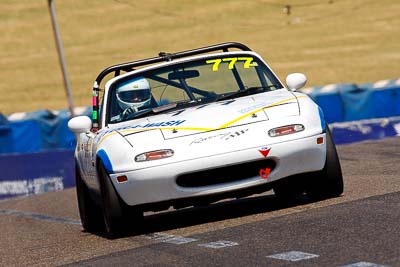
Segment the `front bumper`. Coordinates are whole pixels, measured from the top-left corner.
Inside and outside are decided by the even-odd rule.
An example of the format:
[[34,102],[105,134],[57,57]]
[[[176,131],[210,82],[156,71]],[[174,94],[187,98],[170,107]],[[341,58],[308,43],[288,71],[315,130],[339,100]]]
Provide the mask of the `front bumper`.
[[[255,147],[223,154],[201,158],[194,159],[126,172],[110,174],[110,177],[118,193],[127,204],[132,206],[181,199],[219,194],[263,185],[296,174],[321,170],[324,166],[326,158],[326,152],[325,133],[317,135],[276,144],[267,145],[271,149],[266,159],[274,162],[274,168],[269,175],[267,179],[262,179],[260,175],[247,176],[242,179],[238,179],[231,181],[208,185],[199,184],[199,186],[187,187],[179,186],[176,181],[178,176],[192,172],[212,170],[224,166],[226,170],[238,164],[247,163],[264,159],[264,156],[260,152],[262,145]],[[128,181],[123,183],[117,183],[117,177],[125,174],[128,178]],[[323,136],[324,140],[323,144],[317,144],[316,139]]]

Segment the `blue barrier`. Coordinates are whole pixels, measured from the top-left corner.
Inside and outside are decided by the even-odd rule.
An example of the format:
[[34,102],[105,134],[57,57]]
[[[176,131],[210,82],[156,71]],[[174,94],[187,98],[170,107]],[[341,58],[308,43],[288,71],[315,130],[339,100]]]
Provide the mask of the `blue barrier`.
[[[69,111],[65,110],[53,112],[46,110],[41,110],[36,112],[13,114],[6,118],[0,114],[0,167],[2,171],[0,173],[0,199],[4,199],[14,197],[56,191],[75,186],[75,165],[73,156],[76,142],[74,134],[68,130],[67,124],[70,117]],[[92,108],[86,107],[75,110],[78,115],[90,115]]]
[[8,154],[0,155],[0,199],[9,198],[19,196],[24,196],[62,190],[71,187],[75,186],[75,179],[74,150],[56,150],[52,151],[18,154]]
[[13,150],[12,133],[11,128],[9,125],[9,123],[6,117],[1,114],[0,115],[0,154],[3,153],[11,153]]
[[393,117],[391,118],[364,120],[350,122],[334,123],[329,125],[335,142],[337,144],[346,144],[368,140],[377,140],[389,137],[400,136],[400,117]]
[[310,96],[323,110],[328,123],[351,121],[363,120],[367,119],[400,116],[400,79],[395,80],[390,80],[358,85],[354,84],[336,84],[309,88],[302,90]]
[[[9,153],[28,153],[48,151],[59,149],[74,149],[76,143],[74,134],[70,132],[67,126],[68,121],[70,118],[70,113],[66,110],[52,112],[48,110],[40,110],[35,112],[18,114],[13,114],[8,117],[8,121],[3,115],[3,120],[0,116],[0,154]],[[90,116],[92,108],[88,107],[78,109],[80,115],[85,115]]]

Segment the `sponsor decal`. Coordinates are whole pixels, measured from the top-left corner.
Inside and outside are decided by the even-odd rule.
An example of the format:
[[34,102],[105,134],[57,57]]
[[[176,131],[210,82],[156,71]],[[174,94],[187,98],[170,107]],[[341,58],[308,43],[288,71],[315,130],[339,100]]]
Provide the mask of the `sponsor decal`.
[[258,110],[258,109],[266,107],[268,104],[264,102],[263,103],[259,103],[242,109],[237,111],[242,114],[247,113],[254,110]]
[[169,126],[177,126],[186,121],[184,120],[174,120],[170,121],[166,121],[153,123],[149,123],[145,125],[141,126],[142,125],[138,125],[130,127],[128,128],[148,128],[152,127]]
[[267,167],[267,168],[264,169],[260,169],[259,174],[262,179],[267,179],[270,173],[271,169]]
[[208,141],[213,139],[224,140],[226,141],[227,140],[240,136],[246,133],[249,129],[243,129],[243,130],[228,132],[206,137],[202,137],[194,140],[190,143],[190,145],[195,144],[204,143],[202,142]]
[[104,136],[110,133],[117,131],[133,129],[142,128],[147,129],[145,128],[162,127],[169,126],[169,127],[173,126],[177,126],[185,122],[187,120],[173,120],[169,121],[164,121],[151,123],[143,124],[130,125],[123,127],[112,129],[108,129],[104,131],[99,132],[96,136],[95,138],[95,142],[97,142]]
[[271,149],[271,148],[266,146],[264,148],[263,146],[260,150],[259,148],[259,151],[264,157],[267,157]]

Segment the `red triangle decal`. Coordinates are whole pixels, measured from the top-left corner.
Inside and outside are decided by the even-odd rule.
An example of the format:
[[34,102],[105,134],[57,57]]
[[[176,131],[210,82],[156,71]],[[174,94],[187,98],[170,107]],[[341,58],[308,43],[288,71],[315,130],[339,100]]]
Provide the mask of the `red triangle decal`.
[[258,151],[265,157],[267,157],[271,149],[272,148],[263,148]]

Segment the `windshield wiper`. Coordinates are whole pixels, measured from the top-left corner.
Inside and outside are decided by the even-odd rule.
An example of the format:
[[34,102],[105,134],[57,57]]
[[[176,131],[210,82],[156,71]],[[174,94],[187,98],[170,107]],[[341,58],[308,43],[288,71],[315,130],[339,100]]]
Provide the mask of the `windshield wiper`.
[[227,95],[222,95],[215,100],[216,101],[220,101],[228,99],[230,99],[238,97],[245,96],[261,92],[269,91],[269,89],[273,87],[278,88],[278,85],[274,84],[273,85],[265,86],[261,86],[249,87],[244,90],[239,91],[231,93]]

